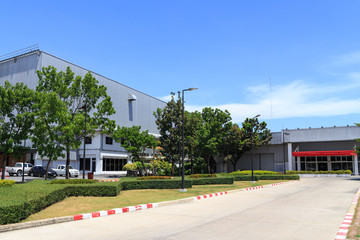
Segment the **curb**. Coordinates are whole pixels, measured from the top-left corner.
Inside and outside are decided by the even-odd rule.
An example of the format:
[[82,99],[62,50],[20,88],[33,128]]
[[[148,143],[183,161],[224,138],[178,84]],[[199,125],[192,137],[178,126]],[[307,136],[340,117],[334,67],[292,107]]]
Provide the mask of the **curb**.
[[[224,196],[230,193],[233,193],[241,191],[257,190],[265,188],[262,186],[258,186],[256,187],[246,188],[231,190],[230,191],[214,193],[181,199],[169,201],[131,206],[120,208],[95,212],[63,217],[59,217],[48,219],[34,221],[23,223],[17,223],[4,225],[0,225],[0,233],[10,231],[23,229],[42,226],[60,223],[74,221],[96,218],[111,215],[120,214],[154,208],[178,204],[188,203],[197,200],[201,200],[210,198],[218,196]],[[299,180],[292,181],[279,183],[268,185],[264,185],[270,187],[275,186],[286,183],[294,182],[298,182]]]
[[355,211],[356,206],[359,199],[360,193],[360,187],[359,189],[355,195],[347,214],[345,216],[337,234],[335,238],[335,240],[345,240],[353,219]]

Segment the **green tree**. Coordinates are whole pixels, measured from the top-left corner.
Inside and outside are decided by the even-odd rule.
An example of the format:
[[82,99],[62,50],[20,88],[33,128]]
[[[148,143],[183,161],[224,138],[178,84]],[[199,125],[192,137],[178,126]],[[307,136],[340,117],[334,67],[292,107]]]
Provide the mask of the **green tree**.
[[267,126],[266,122],[259,122],[257,117],[255,118],[246,118],[246,120],[242,123],[243,139],[243,144],[242,151],[245,152],[250,151],[252,147],[254,150],[259,148],[261,146],[265,145],[269,145],[272,138],[272,135],[270,131],[267,127]]
[[0,150],[3,154],[2,179],[5,178],[6,159],[9,154],[13,153],[16,148],[20,148],[21,142],[29,138],[34,121],[34,114],[33,107],[35,94],[33,90],[28,88],[24,83],[18,83],[11,85],[7,80],[3,86],[0,86]]
[[155,148],[157,144],[155,136],[149,134],[147,130],[145,131],[140,131],[141,127],[139,126],[133,126],[131,127],[127,127],[117,128],[112,135],[113,139],[117,142],[121,144],[121,146],[125,148],[127,152],[131,154],[132,161],[135,162],[139,161],[141,162],[146,175],[147,175],[145,160],[142,156],[147,148]]
[[241,156],[245,151],[244,148],[245,150],[246,143],[245,145],[246,140],[244,137],[244,131],[236,124],[232,124],[231,128],[230,128],[228,133],[225,135],[224,140],[225,140],[223,145],[224,165],[224,169],[225,167],[225,163],[230,161],[233,165],[234,170],[238,161]]
[[199,112],[189,112],[185,111],[185,116],[184,120],[185,124],[184,129],[184,136],[185,134],[184,144],[185,152],[188,157],[190,160],[190,164],[191,174],[195,174],[194,167],[194,159],[198,157],[199,156],[199,152],[197,147],[199,144],[199,131],[201,127],[202,120],[201,115]]
[[199,130],[199,146],[200,153],[207,163],[208,173],[211,173],[210,164],[211,159],[215,156],[220,154],[224,139],[232,124],[231,122],[231,118],[230,114],[227,110],[223,111],[219,109],[213,109],[208,107],[203,109],[201,115],[202,119],[201,126]]
[[32,137],[33,147],[37,149],[37,152],[40,156],[42,158],[48,157],[48,162],[46,168],[46,172],[45,179],[47,179],[49,167],[52,160],[56,161],[60,157],[65,157],[64,151],[66,150],[63,144],[65,140],[63,135],[61,133],[63,127],[60,123],[66,122],[66,119],[62,119],[67,117],[67,108],[66,104],[59,99],[58,95],[54,92],[46,93],[48,92],[37,92],[37,100],[35,105],[36,113],[36,118]]
[[162,148],[162,153],[166,160],[167,161],[172,164],[171,174],[174,175],[175,166],[175,162],[180,160],[180,153],[182,141],[182,105],[180,95],[175,101],[175,94],[171,92],[172,98],[163,109],[158,108],[154,115],[156,119],[156,123],[160,134],[160,145]]
[[[66,178],[69,178],[70,150],[79,148],[81,144],[81,140],[88,136],[92,137],[97,130],[108,133],[112,131],[115,127],[115,121],[107,118],[115,113],[110,96],[107,95],[106,87],[102,85],[88,72],[84,77],[76,76],[71,70],[69,66],[65,72],[57,72],[56,68],[49,66],[37,72],[39,79],[39,83],[36,90],[40,92],[54,92],[62,102],[66,105],[67,111],[63,112],[58,124],[59,125],[58,132],[61,136],[61,143],[64,147],[66,151]],[[86,132],[82,130],[85,129],[85,113],[87,118]]]

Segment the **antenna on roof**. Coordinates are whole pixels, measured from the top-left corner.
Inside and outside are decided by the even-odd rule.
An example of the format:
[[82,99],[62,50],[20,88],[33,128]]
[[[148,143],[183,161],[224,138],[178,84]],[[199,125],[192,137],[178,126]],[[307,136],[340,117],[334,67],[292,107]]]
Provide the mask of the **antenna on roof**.
[[39,50],[39,44],[35,44],[35,45],[30,46],[13,52],[6,54],[0,56],[0,61],[14,57],[20,55],[24,54],[38,50]]
[[270,117],[272,120],[272,100],[271,85],[271,76],[269,79],[269,84],[270,98]]

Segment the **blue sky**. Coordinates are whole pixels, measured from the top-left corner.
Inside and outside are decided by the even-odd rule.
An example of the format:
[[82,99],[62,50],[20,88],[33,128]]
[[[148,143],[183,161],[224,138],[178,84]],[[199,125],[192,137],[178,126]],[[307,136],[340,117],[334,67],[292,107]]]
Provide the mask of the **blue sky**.
[[166,100],[170,93],[191,87],[198,87],[197,91],[186,93],[186,109],[199,110],[207,106],[230,110],[234,122],[241,123],[245,118],[261,114],[260,119],[266,121],[273,132],[286,128],[328,127],[350,125],[360,121],[360,13],[360,1],[351,0],[343,1],[294,1],[255,0],[251,1],[174,0],[170,1],[105,1],[8,1],[2,0],[0,10],[0,56],[34,44],[40,44],[40,49],[151,95]]

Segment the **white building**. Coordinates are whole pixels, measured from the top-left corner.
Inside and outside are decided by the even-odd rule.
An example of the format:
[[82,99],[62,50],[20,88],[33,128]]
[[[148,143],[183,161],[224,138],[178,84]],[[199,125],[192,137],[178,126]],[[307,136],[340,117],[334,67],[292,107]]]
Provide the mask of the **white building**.
[[[25,51],[6,56],[0,59],[0,84],[3,85],[6,80],[12,83],[23,82],[31,88],[35,89],[37,85],[38,79],[36,71],[41,69],[50,65],[55,67],[59,71],[65,71],[68,65],[76,75],[83,76],[90,71],[100,84],[106,86],[108,95],[111,97],[116,113],[109,118],[116,120],[117,125],[129,127],[134,125],[141,126],[142,131],[147,130],[153,135],[158,136],[158,132],[153,114],[156,109],[165,107],[166,103],[153,97],[86,69],[38,49],[26,49]],[[124,148],[114,141],[109,136],[98,133],[91,139],[87,139],[86,147],[85,166],[86,172],[94,172],[94,174],[116,174],[121,173],[123,165],[130,159]],[[83,143],[80,148],[71,152],[71,166],[78,169],[82,170],[83,148]],[[40,157],[33,148],[32,151],[26,155],[27,161],[37,165],[46,166],[48,159]],[[59,164],[65,164],[65,159],[60,159],[52,164],[52,168]],[[10,155],[7,165],[12,165],[15,161]],[[28,140],[25,145],[31,146],[31,142]]]
[[[280,172],[287,170],[313,170],[320,171],[343,170],[351,170],[355,175],[359,175],[359,166],[358,155],[353,149],[360,144],[356,139],[360,139],[360,127],[354,126],[335,127],[299,129],[288,129],[272,133],[273,137],[271,141],[271,145],[261,147],[253,152],[253,164],[255,170],[268,170]],[[236,166],[235,170],[251,169],[251,154],[248,152],[241,157]],[[217,172],[228,171],[233,171],[234,169],[231,163],[227,163],[224,170],[224,164],[222,159],[217,159]]]

